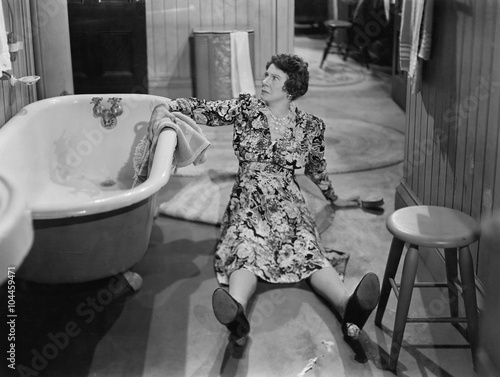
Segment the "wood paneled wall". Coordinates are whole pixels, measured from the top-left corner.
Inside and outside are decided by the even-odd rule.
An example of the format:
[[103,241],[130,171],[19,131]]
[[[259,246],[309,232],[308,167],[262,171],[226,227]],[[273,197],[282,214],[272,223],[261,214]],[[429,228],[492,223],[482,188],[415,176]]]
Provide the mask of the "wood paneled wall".
[[[13,68],[11,72],[17,77],[35,74],[30,16],[30,7],[29,0],[0,0],[2,2],[7,32],[13,32],[17,41],[24,41],[24,46],[23,50],[19,51],[15,60],[12,64]],[[0,127],[3,125],[23,107],[37,99],[35,86],[16,85],[14,88],[6,81],[2,80],[0,83]]]
[[[191,52],[191,38],[194,30],[254,30],[255,59],[254,63],[256,84],[259,84],[266,63],[272,54],[279,52],[292,52],[294,31],[294,2],[290,0],[146,0],[147,17],[149,93],[173,97],[193,95],[193,84],[192,80],[193,60]],[[17,77],[35,74],[29,0],[0,0],[4,6],[8,28],[12,28],[12,23],[18,39],[23,40],[25,44],[24,50],[20,52],[12,70]],[[0,81],[0,127],[24,106],[36,100],[36,88],[19,85],[13,88],[5,81]],[[9,18],[7,4],[11,7],[13,14],[13,21]]]
[[[415,95],[408,89],[407,96],[405,161],[402,184],[397,190],[404,204],[425,204],[451,207],[469,214],[478,220],[500,211],[500,157],[499,153],[500,91],[500,3],[496,0],[440,0],[435,2],[431,60],[424,63],[422,91]],[[500,243],[499,239],[494,242],[484,242],[473,248],[477,263],[479,282],[486,281],[485,271],[491,254],[498,251],[482,245]]]
[[254,30],[255,36],[255,79],[258,83],[264,72],[265,64],[273,53],[280,52],[293,52],[294,14],[294,2],[289,0],[149,0],[146,3],[148,35],[148,66],[149,92],[170,97],[187,96],[192,95],[192,88],[191,73],[193,69],[193,64],[190,41],[194,30]]

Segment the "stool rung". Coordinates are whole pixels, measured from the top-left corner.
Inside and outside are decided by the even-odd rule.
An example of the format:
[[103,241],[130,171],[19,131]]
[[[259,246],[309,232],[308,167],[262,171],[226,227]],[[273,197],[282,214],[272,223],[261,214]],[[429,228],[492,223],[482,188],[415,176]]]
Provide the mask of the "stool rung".
[[396,283],[394,279],[390,278],[389,281],[395,294],[396,299],[399,299],[399,284]]
[[445,282],[419,282],[421,283],[416,283],[415,282],[414,287],[419,288],[424,288],[443,287],[448,287],[448,284]]
[[[446,282],[422,282],[418,283],[414,283],[413,288],[444,288],[448,287],[448,283]],[[396,298],[399,298],[399,289],[401,285],[401,284],[396,282],[393,278],[389,279],[389,280],[393,290],[396,296]],[[457,288],[455,287],[451,287],[455,289]]]
[[429,323],[460,323],[467,322],[467,319],[464,317],[432,317],[428,318],[422,317],[408,317],[407,320],[408,323],[418,323],[422,322]]

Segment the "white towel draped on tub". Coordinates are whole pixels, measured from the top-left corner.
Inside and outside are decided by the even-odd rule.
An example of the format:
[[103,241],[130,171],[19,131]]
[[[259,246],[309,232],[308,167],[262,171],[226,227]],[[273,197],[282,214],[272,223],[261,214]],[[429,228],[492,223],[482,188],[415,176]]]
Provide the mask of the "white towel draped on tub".
[[10,58],[9,47],[8,49],[7,39],[6,26],[5,22],[3,8],[1,0],[0,3],[0,67],[2,71],[6,71],[12,69]]
[[240,93],[244,92],[253,95],[256,93],[252,70],[248,36],[247,32],[240,31],[230,32],[231,46],[231,71],[232,93],[233,97],[238,97]]
[[[148,178],[159,137],[162,131],[167,128],[174,129],[177,133],[177,145],[174,154],[173,166],[175,170],[179,167],[184,167],[192,164],[196,165],[204,163],[206,159],[205,153],[210,143],[205,137],[200,127],[189,117],[181,113],[176,112],[170,113],[165,104],[160,104],[155,107],[152,113],[148,128],[148,132],[140,141],[136,147],[133,159],[133,165],[135,173],[134,178],[133,187],[140,185]],[[171,120],[171,115],[175,115],[175,122]]]

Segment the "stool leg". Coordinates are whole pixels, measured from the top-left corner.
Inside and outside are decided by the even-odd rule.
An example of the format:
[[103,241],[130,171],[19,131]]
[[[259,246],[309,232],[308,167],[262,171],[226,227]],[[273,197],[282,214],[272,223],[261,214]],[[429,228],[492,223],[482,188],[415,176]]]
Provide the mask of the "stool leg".
[[458,272],[457,249],[445,249],[445,256],[446,272],[448,287],[448,293],[450,312],[451,317],[459,317],[459,302],[456,288],[455,284],[458,278]]
[[369,68],[370,56],[368,51],[368,47],[363,47],[361,50],[361,54],[362,54],[365,65],[368,70]]
[[396,371],[399,356],[408,315],[418,264],[418,247],[414,245],[410,245],[404,262],[397,306],[390,354],[389,369],[393,371]]
[[467,330],[469,337],[469,342],[471,346],[474,367],[477,368],[477,363],[476,359],[477,355],[478,337],[478,319],[476,294],[475,277],[472,256],[468,247],[464,247],[459,249],[459,261],[462,284],[463,294],[468,326]]
[[335,37],[335,29],[331,27],[330,26],[330,31],[328,40],[327,41],[326,46],[324,50],[322,60],[320,64],[320,68],[322,68],[324,62],[330,50]]
[[382,320],[388,301],[392,287],[390,281],[392,279],[395,277],[400,261],[403,249],[405,242],[398,239],[395,236],[392,241],[390,249],[382,283],[381,293],[375,319],[375,324],[380,328]]

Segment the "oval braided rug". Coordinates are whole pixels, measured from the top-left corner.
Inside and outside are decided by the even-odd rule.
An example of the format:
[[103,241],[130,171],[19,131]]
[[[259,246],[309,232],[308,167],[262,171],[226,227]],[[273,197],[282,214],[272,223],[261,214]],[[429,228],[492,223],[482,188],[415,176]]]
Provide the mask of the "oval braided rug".
[[309,86],[320,86],[329,87],[351,85],[359,83],[365,80],[365,73],[361,67],[357,67],[343,62],[334,62],[326,60],[321,68],[316,64],[310,65],[309,70],[310,75]]
[[340,86],[352,85],[360,83],[366,80],[366,74],[367,70],[363,66],[344,61],[341,56],[334,54],[329,54],[323,63],[323,65],[320,69],[322,54],[315,50],[312,53],[310,48],[306,48],[295,46],[294,52],[305,59],[309,65],[309,86],[327,87],[330,88]]
[[[327,161],[327,171],[331,174],[352,172],[375,169],[399,163],[403,160],[403,150],[404,134],[389,127],[356,119],[330,119],[324,118],[326,124],[325,139],[327,147],[325,154]],[[238,168],[238,162],[232,148],[232,127],[202,127],[203,132],[211,144],[206,153],[208,159],[204,164],[196,166],[192,165],[180,169],[174,174],[182,176],[195,176],[203,174],[210,170],[214,170],[226,173],[236,173]]]

